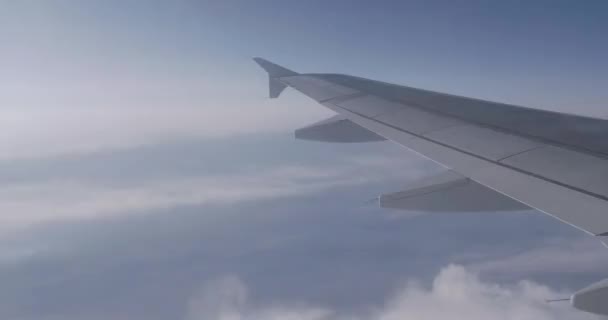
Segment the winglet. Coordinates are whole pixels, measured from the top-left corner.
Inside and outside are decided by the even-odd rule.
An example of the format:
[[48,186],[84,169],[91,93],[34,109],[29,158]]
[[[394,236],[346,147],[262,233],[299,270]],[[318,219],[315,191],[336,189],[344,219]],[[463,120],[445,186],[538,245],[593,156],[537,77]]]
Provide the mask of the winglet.
[[269,98],[277,98],[287,86],[277,78],[289,76],[293,76],[298,75],[298,73],[268,61],[262,58],[257,57],[252,59],[268,73],[269,79]]
[[298,75],[298,73],[273,63],[262,58],[257,57],[252,59],[261,66],[269,75],[269,77],[274,78],[289,76],[293,76]]

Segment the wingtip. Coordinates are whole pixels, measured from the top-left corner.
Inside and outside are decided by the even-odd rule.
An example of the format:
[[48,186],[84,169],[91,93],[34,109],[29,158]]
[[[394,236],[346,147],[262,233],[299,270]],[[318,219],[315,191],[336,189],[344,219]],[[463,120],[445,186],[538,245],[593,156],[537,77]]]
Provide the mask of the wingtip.
[[276,64],[265,59],[260,57],[253,57],[252,59],[261,67],[268,73],[271,78],[275,78],[289,76],[298,75],[298,73]]

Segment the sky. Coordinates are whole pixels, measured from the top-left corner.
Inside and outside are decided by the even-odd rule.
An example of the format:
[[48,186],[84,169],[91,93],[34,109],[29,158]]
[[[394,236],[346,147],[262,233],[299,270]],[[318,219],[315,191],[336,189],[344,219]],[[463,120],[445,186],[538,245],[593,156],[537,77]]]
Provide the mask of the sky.
[[413,1],[291,1],[199,0],[155,1],[0,0],[0,128],[0,318],[5,319],[83,319],[356,320],[443,319],[457,314],[470,319],[595,319],[564,304],[545,304],[546,298],[560,298],[607,276],[608,254],[600,242],[541,214],[532,212],[441,214],[381,210],[367,201],[381,193],[394,191],[442,169],[390,143],[326,144],[294,140],[293,130],[333,114],[289,89],[278,100],[267,99],[267,76],[250,58],[260,56],[300,72],[330,72],[343,73],[433,90],[544,109],[608,118],[606,110],[608,3],[604,1]]

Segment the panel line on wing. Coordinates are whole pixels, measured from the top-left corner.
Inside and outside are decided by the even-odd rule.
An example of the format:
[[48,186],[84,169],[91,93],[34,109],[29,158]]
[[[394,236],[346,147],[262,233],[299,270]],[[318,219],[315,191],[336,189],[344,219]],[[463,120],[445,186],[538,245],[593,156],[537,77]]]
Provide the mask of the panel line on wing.
[[[539,141],[543,143],[555,145],[576,151],[588,153],[608,160],[608,143],[604,138],[607,131],[606,126],[608,119],[596,119],[584,116],[547,111],[478,99],[402,86],[385,82],[344,75],[325,75],[325,78],[333,82],[342,84],[367,93],[383,97],[384,99],[456,119],[458,119],[481,126],[508,133],[518,135]],[[493,105],[504,109],[509,108],[517,112],[526,112],[539,113],[553,117],[559,117],[559,121],[575,118],[571,126],[577,127],[582,125],[603,129],[587,136],[591,141],[587,143],[583,138],[587,137],[582,130],[571,130],[572,136],[567,139],[554,138],[550,132],[532,130],[536,124],[526,126],[527,130],[517,130],[504,125],[500,125],[501,122],[485,122],[480,118],[466,116],[466,113],[456,112],[457,108],[447,108],[438,104],[455,102],[453,101],[437,101],[436,97],[454,100],[461,104],[468,102],[475,104],[477,109],[467,109],[471,111],[485,111],[478,107],[483,104]],[[391,89],[384,91],[377,88],[380,85]],[[398,90],[406,90],[406,93],[399,93]],[[542,126],[543,122],[537,125]]]
[[356,99],[367,95],[366,93],[358,92],[354,93],[336,97],[335,97],[317,101],[322,104],[327,103],[341,103],[352,99]]
[[523,154],[529,152],[539,149],[545,148],[549,146],[544,144],[543,145],[539,145],[526,150],[524,150],[520,152],[498,159],[497,161],[500,162],[510,159],[510,158],[518,156]]

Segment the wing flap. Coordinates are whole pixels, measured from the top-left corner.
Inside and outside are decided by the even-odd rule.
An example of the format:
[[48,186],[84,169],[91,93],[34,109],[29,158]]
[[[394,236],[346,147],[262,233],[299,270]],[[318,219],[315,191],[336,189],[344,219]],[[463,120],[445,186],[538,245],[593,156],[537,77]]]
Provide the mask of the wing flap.
[[502,161],[504,163],[519,169],[534,173],[560,183],[568,185],[600,197],[608,198],[608,161],[604,158],[586,154],[563,148],[554,146],[548,146],[543,148],[523,153],[509,158]]
[[543,144],[518,136],[501,132],[494,130],[473,125],[464,125],[444,129],[432,132],[424,136],[440,143],[453,146],[466,152],[468,152],[493,160],[499,160],[542,146]]
[[441,116],[431,112],[425,111],[412,107],[403,107],[395,112],[381,115],[375,118],[391,126],[405,127],[412,133],[423,135],[434,131],[456,126],[466,125],[466,123],[457,119]]

